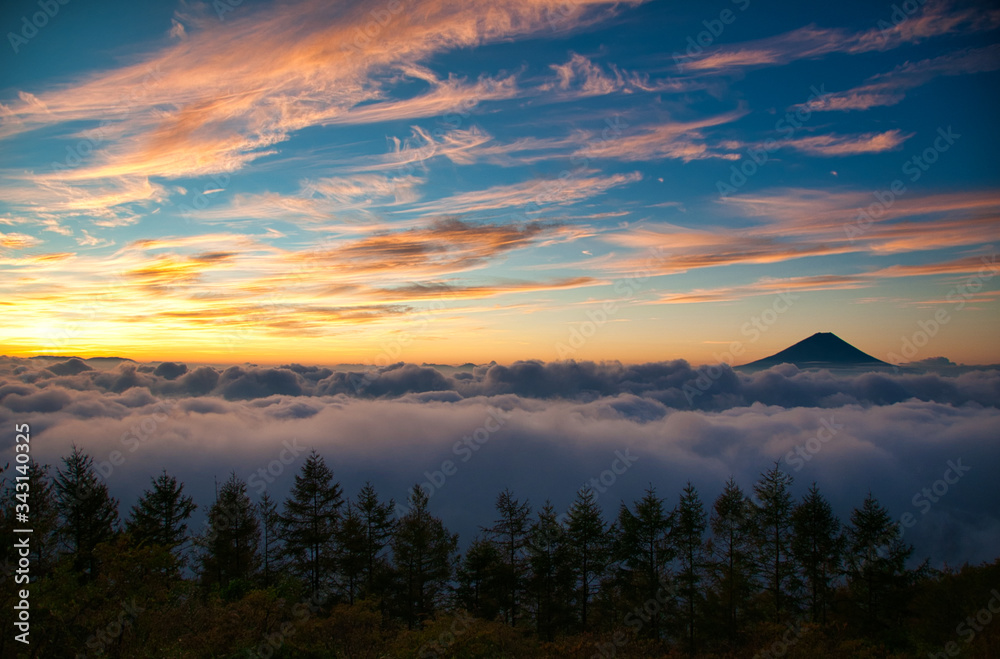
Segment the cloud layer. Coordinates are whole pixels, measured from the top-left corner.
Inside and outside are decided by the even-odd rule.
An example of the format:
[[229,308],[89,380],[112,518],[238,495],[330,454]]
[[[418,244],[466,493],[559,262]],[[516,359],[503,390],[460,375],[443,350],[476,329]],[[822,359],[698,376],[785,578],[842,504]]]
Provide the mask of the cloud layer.
[[[919,520],[905,535],[937,563],[993,558],[1000,543],[1000,519],[992,504],[1000,494],[993,472],[1000,459],[996,433],[1000,419],[1000,370],[966,370],[947,375],[929,371],[839,374],[799,370],[786,365],[750,375],[716,366],[695,369],[684,361],[632,365],[564,362],[431,368],[402,363],[370,371],[291,365],[281,368],[189,366],[175,363],[147,364],[71,360],[5,359],[0,367],[0,422],[31,424],[35,458],[55,464],[76,442],[96,457],[116,495],[129,502],[163,466],[189,483],[202,502],[210,498],[212,476],[223,478],[231,469],[251,481],[251,490],[284,496],[303,454],[313,446],[327,457],[351,494],[369,477],[385,495],[401,498],[413,482],[429,482],[434,510],[468,540],[482,521],[491,519],[494,494],[507,485],[537,505],[547,498],[564,508],[584,483],[608,470],[618,450],[638,457],[599,497],[609,515],[651,483],[672,500],[688,478],[711,500],[731,473],[747,488],[776,459],[795,478],[797,493],[816,480],[844,520],[870,489],[898,517],[909,511]],[[941,478],[951,459],[972,469],[929,509],[919,494]],[[447,460],[458,470],[453,476],[438,474]]]

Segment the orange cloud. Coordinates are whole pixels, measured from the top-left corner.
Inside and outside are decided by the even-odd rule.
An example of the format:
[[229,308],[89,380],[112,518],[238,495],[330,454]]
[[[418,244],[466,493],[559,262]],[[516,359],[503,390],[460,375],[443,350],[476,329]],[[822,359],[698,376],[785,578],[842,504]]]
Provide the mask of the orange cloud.
[[[168,336],[181,336],[193,345],[227,346],[236,341],[264,341],[266,337],[327,335],[356,324],[401,328],[409,324],[414,303],[435,299],[457,302],[489,299],[504,295],[597,285],[597,280],[583,276],[537,281],[504,281],[470,282],[456,275],[480,268],[512,251],[566,237],[571,230],[551,224],[474,224],[446,218],[417,228],[376,232],[356,239],[333,238],[323,245],[294,250],[273,247],[258,237],[221,233],[138,240],[125,245],[109,256],[57,253],[0,259],[17,273],[0,285],[0,296],[18,305],[36,328],[34,344],[45,350],[59,350],[66,342],[85,347],[85,336],[120,337],[126,325],[131,347],[162,345]],[[0,335],[20,345],[26,340],[15,326],[7,327]],[[471,314],[493,307],[466,305],[452,313]]]
[[860,32],[823,28],[810,25],[779,35],[742,44],[721,47],[686,59],[679,64],[682,71],[696,73],[734,73],[742,69],[788,64],[797,60],[818,58],[831,53],[857,54],[874,51],[885,51],[933,37],[960,32],[988,31],[1000,25],[1000,11],[972,7],[957,9],[944,0],[928,0],[919,13],[891,26],[874,27]]
[[[218,22],[208,4],[192,5],[176,16],[169,43],[137,62],[87,76],[80,81],[48,89],[25,91],[0,113],[0,140],[42,127],[64,126],[67,133],[88,121],[93,129],[86,134],[70,133],[88,143],[87,153],[76,166],[26,177],[29,187],[47,190],[32,202],[32,212],[87,213],[104,211],[106,224],[131,221],[129,211],[109,209],[162,200],[167,191],[150,177],[169,179],[232,172],[268,154],[295,132],[313,126],[383,122],[469,111],[478,104],[513,98],[520,93],[514,75],[494,79],[486,76],[472,82],[451,77],[441,80],[418,63],[438,53],[555,29],[567,30],[604,18],[619,5],[606,0],[582,0],[569,6],[559,0],[473,0],[433,0],[392,12],[387,25],[371,37],[372,11],[365,3],[329,3],[318,0],[302,0],[279,6],[248,6]],[[388,100],[399,86],[417,81],[426,89],[402,100]]]
[[871,280],[862,276],[822,275],[818,276],[794,277],[781,279],[763,278],[750,285],[721,287],[710,289],[696,289],[687,293],[670,294],[661,297],[658,302],[664,304],[684,304],[733,301],[749,297],[789,291],[807,291],[856,289],[871,285]]
[[36,246],[42,243],[41,240],[33,236],[21,233],[0,233],[0,248],[20,250]]
[[[413,64],[435,53],[550,29],[550,17],[558,11],[565,27],[585,24],[610,3],[601,0],[576,2],[568,12],[559,1],[520,0],[463,2],[438,0],[422,3],[418,11],[401,11],[391,17],[391,25],[374,37],[359,40],[357,33],[372,21],[366,4],[347,5],[308,0],[276,8],[248,8],[222,22],[194,14],[179,17],[189,28],[187,38],[170,44],[136,64],[93,75],[81,83],[21,96],[21,102],[8,107],[0,123],[0,138],[54,123],[109,120],[102,129],[111,143],[103,149],[96,165],[74,173],[77,179],[128,174],[174,176],[230,171],[263,154],[262,149],[285,139],[290,132],[314,125],[384,121],[434,115],[471,107],[473,102],[509,98],[518,93],[513,77],[495,80],[485,77],[470,85],[455,79],[440,81]],[[384,102],[385,92],[400,75],[425,79],[431,90],[404,101]]]
[[730,112],[699,120],[666,122],[652,127],[626,128],[619,134],[606,139],[593,135],[587,136],[585,144],[574,155],[587,158],[605,158],[632,161],[652,160],[666,158],[679,159],[685,162],[706,158],[732,158],[738,156],[729,151],[719,152],[708,147],[701,129],[733,122],[748,114],[748,110],[741,108]]
[[792,148],[808,155],[827,157],[836,156],[846,156],[870,153],[878,153],[899,149],[906,140],[910,138],[912,134],[904,134],[898,128],[880,133],[868,133],[853,135],[823,135],[797,138],[783,142],[783,145]]
[[582,276],[542,282],[512,282],[487,285],[463,285],[441,282],[434,282],[415,284],[387,289],[372,289],[371,294],[393,301],[414,301],[446,298],[450,300],[487,298],[505,294],[562,290],[600,285],[606,283],[590,277]]
[[[669,294],[661,297],[658,302],[666,304],[682,304],[732,301],[754,296],[789,291],[850,290],[874,286],[887,279],[919,276],[988,274],[993,277],[999,270],[995,252],[992,256],[968,257],[944,262],[910,265],[898,265],[853,275],[823,275],[782,278],[762,278],[749,285],[725,286],[708,289],[696,289],[686,293]],[[955,300],[948,300],[953,305]]]
[[548,224],[534,223],[520,225],[502,224],[472,224],[456,219],[442,219],[428,226],[398,231],[387,231],[327,248],[300,252],[290,255],[291,260],[308,263],[313,268],[327,269],[361,281],[375,272],[406,271],[410,277],[465,270],[478,266],[506,252],[528,246],[543,236],[562,231],[560,227]]
[[641,180],[642,176],[639,172],[606,176],[595,176],[593,170],[585,170],[569,176],[550,180],[534,180],[516,184],[493,186],[484,190],[477,190],[414,205],[411,210],[421,213],[451,213],[460,214],[508,208],[528,208],[528,212],[551,204],[560,205],[569,204],[601,194],[610,189]]
[[889,72],[871,77],[866,84],[845,91],[826,94],[798,107],[812,111],[837,111],[866,110],[874,107],[895,105],[905,97],[905,91],[922,85],[939,76],[957,76],[1000,69],[1000,45],[994,44],[983,48],[970,49],[912,63],[908,62]]
[[583,55],[572,53],[569,61],[563,64],[553,64],[549,66],[556,74],[558,81],[542,85],[541,89],[548,92],[560,92],[555,99],[550,98],[549,102],[620,93],[671,91],[689,91],[704,86],[694,81],[669,79],[653,80],[647,75],[624,70],[613,64],[606,70]]
[[[607,242],[637,250],[660,249],[666,256],[653,268],[660,274],[676,274],[694,269],[737,264],[769,264],[810,257],[849,253],[894,254],[981,245],[992,240],[1000,240],[1000,196],[993,191],[900,197],[887,208],[879,204],[880,214],[862,228],[857,227],[858,215],[877,200],[870,193],[803,190],[786,190],[770,195],[742,195],[724,198],[720,202],[757,220],[756,224],[739,233],[723,227],[693,228],[661,224],[636,227],[625,233],[613,233],[604,237]],[[629,272],[634,264],[628,259],[594,265],[603,270]]]

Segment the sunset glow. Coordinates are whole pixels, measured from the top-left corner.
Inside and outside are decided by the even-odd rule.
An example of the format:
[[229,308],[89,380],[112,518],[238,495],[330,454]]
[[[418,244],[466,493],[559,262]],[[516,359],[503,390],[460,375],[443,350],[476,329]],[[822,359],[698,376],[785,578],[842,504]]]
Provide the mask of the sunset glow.
[[[742,342],[750,361],[817,331],[832,331],[885,360],[939,313],[948,320],[912,360],[941,356],[966,364],[996,363],[998,208],[994,92],[1000,60],[997,11],[931,1],[915,16],[892,16],[892,8],[861,3],[855,9],[774,8],[743,0],[709,11],[696,3],[470,2],[392,0],[382,5],[316,2],[180,4],[107,3],[106,15],[69,3],[29,40],[12,31],[0,107],[0,260],[3,270],[0,351],[11,355],[64,354],[220,363],[288,363],[307,355],[316,363],[463,362],[576,359],[717,361],[720,346]],[[745,330],[785,292],[793,303],[766,332]],[[5,12],[11,26],[32,6],[21,2]]]

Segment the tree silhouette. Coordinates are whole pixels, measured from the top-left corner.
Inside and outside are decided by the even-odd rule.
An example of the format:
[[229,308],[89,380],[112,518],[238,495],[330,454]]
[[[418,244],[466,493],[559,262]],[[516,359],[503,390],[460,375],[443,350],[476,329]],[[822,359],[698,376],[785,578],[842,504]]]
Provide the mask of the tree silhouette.
[[377,588],[382,586],[383,578],[389,571],[388,559],[385,554],[390,544],[396,524],[393,514],[395,502],[392,498],[383,504],[380,500],[371,482],[366,482],[357,496],[356,510],[364,526],[365,534],[364,546],[365,560],[364,570],[365,596],[370,597],[376,594]]
[[280,571],[284,563],[281,559],[282,551],[280,540],[280,516],[277,509],[277,504],[266,490],[261,496],[257,504],[257,513],[260,521],[261,539],[262,582],[265,588],[273,585],[275,575]]
[[[799,572],[780,581],[782,623],[775,625],[774,557],[768,507],[781,510],[791,479],[770,468],[755,486],[759,506],[730,478],[708,512],[690,481],[670,512],[651,484],[640,498],[620,507],[614,524],[604,522],[593,491],[581,491],[562,518],[548,501],[530,520],[528,506],[505,489],[496,500],[498,516],[458,559],[456,538],[428,508],[429,496],[418,485],[411,490],[403,518],[392,520],[393,502],[382,503],[369,482],[354,499],[338,505],[333,537],[325,546],[319,590],[314,592],[311,563],[296,572],[280,568],[275,530],[282,526],[276,503],[266,494],[252,506],[243,481],[233,472],[221,487],[207,515],[207,531],[196,537],[202,593],[175,560],[193,503],[177,480],[162,472],[131,506],[126,534],[114,534],[113,515],[102,526],[112,537],[93,544],[92,560],[84,560],[85,541],[72,553],[71,519],[88,520],[84,503],[104,502],[99,510],[114,511],[84,452],[74,449],[53,485],[62,559],[31,575],[33,649],[26,650],[10,638],[0,639],[0,656],[66,656],[82,653],[106,656],[338,655],[351,656],[680,656],[916,656],[955,643],[954,611],[980,612],[1000,574],[1000,562],[938,571],[906,568],[913,549],[902,541],[900,528],[870,492],[844,529],[815,483],[790,513],[790,539],[782,545],[782,564]],[[6,469],[0,471],[0,520],[9,543],[3,572],[11,579],[22,560],[12,536],[17,490]],[[45,469],[33,464],[32,490],[34,541],[44,538]],[[999,638],[985,625],[960,650],[970,656],[988,656]],[[0,623],[16,623],[20,594],[12,588],[0,591]],[[314,483],[337,489],[316,455],[310,468]],[[511,555],[523,572],[511,600]],[[812,625],[790,619],[800,601]],[[327,605],[330,585],[342,589],[343,601]]]
[[840,525],[828,501],[821,494],[814,482],[803,500],[795,509],[792,515],[793,531],[792,550],[797,562],[800,566],[809,594],[811,621],[826,624],[826,616],[832,596],[832,583],[839,573],[843,544]]
[[145,490],[131,510],[129,518],[126,523],[126,529],[138,545],[158,545],[174,550],[182,546],[187,540],[187,521],[197,507],[192,498],[183,494],[184,484],[179,484],[176,478],[167,474],[165,470],[152,481],[152,489]]
[[861,506],[852,512],[850,525],[847,530],[848,551],[845,572],[855,608],[857,625],[873,635],[880,636],[891,630],[892,625],[890,618],[899,618],[906,608],[902,605],[905,590],[916,573],[909,572],[904,565],[913,552],[913,546],[903,543],[899,526],[893,521],[886,508],[880,505],[870,491]]
[[725,612],[725,626],[730,644],[735,645],[740,628],[740,614],[745,611],[755,590],[757,569],[754,559],[754,505],[731,476],[725,483],[723,491],[713,504],[710,522],[713,538],[710,545],[713,556],[713,565]]
[[596,494],[592,489],[586,488],[579,491],[568,512],[567,535],[573,558],[573,566],[576,577],[581,626],[585,629],[588,623],[588,608],[595,583],[603,576],[610,557],[610,545],[607,533],[607,526],[600,508],[596,503]]
[[571,617],[571,603],[576,579],[573,564],[573,552],[566,529],[559,523],[557,514],[550,501],[546,501],[530,528],[527,546],[530,571],[528,588],[533,602],[537,633],[543,638],[550,640],[554,638],[556,630],[566,627]]
[[118,524],[118,501],[109,495],[106,485],[100,482],[93,468],[93,459],[78,447],[74,446],[71,455],[63,459],[63,468],[58,469],[54,484],[57,516],[57,535],[65,551],[72,560],[75,570],[86,577],[93,577],[96,573],[95,549],[99,543],[113,540]]
[[531,510],[528,502],[521,502],[513,496],[512,491],[508,488],[498,495],[496,502],[496,508],[499,518],[486,530],[491,540],[496,543],[500,550],[501,568],[498,575],[504,594],[502,605],[505,621],[512,626],[516,625],[521,594],[523,590],[527,567],[524,552],[529,530]]
[[773,467],[762,475],[753,488],[758,502],[756,521],[760,534],[759,548],[759,561],[765,580],[765,587],[770,596],[773,621],[780,622],[786,606],[786,599],[795,588],[796,572],[791,549],[792,535],[792,523],[791,516],[794,505],[790,489],[793,479],[780,469],[779,463],[775,462]]
[[428,496],[419,485],[413,485],[408,501],[409,511],[399,520],[392,546],[396,572],[397,598],[403,618],[409,628],[428,618],[438,606],[452,576],[454,555],[457,548],[457,536],[446,529],[440,519],[431,515],[428,509]]
[[335,570],[336,549],[334,544],[342,503],[342,490],[322,457],[313,449],[295,477],[294,483],[280,518],[285,553],[290,558],[293,571],[304,578],[312,594],[316,594]]
[[679,502],[675,510],[671,539],[677,553],[679,568],[677,577],[680,586],[679,592],[685,611],[684,617],[685,633],[689,655],[694,655],[696,650],[696,612],[702,596],[699,587],[703,577],[705,559],[704,552],[703,538],[706,527],[706,516],[702,502],[696,488],[688,481],[680,497]]
[[[621,588],[625,603],[641,608],[648,601],[657,601],[663,597],[659,592],[667,580],[668,565],[675,555],[674,548],[670,542],[670,533],[673,522],[673,512],[664,510],[664,501],[656,495],[655,489],[650,484],[642,499],[633,502],[634,513],[623,502],[619,512],[617,527],[619,531],[615,544],[614,554],[621,567]],[[662,612],[658,606],[650,616],[649,634],[656,639],[660,638],[662,623]]]
[[216,501],[208,511],[208,527],[204,535],[197,540],[203,551],[200,558],[202,582],[206,585],[216,585],[225,591],[232,588],[232,595],[241,595],[256,575],[260,565],[260,527],[254,506],[248,497],[246,483],[233,472],[219,491]]
[[478,618],[492,620],[499,616],[502,608],[501,602],[507,597],[506,584],[502,579],[501,573],[504,566],[504,558],[496,543],[477,536],[473,539],[461,561],[456,575],[458,584],[457,595],[462,606]]
[[364,572],[367,566],[367,538],[365,522],[351,501],[347,499],[335,535],[336,543],[339,554],[337,561],[340,575],[342,588],[347,595],[348,602],[353,604],[360,594],[365,582]]

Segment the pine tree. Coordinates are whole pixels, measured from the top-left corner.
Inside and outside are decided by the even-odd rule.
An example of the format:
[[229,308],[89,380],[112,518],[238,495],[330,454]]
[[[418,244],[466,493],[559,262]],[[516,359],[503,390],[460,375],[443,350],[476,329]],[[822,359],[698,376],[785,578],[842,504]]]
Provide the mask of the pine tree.
[[496,510],[500,516],[487,531],[491,540],[496,543],[501,553],[502,570],[498,574],[504,591],[504,597],[502,602],[505,622],[515,627],[519,611],[520,598],[523,590],[527,567],[524,555],[524,549],[529,529],[531,510],[528,502],[522,503],[514,497],[512,491],[508,488],[499,494],[496,503]]
[[353,604],[360,595],[365,583],[365,570],[368,564],[367,557],[367,530],[364,520],[352,502],[348,499],[345,504],[343,513],[335,535],[337,546],[339,550],[338,563],[342,587],[347,596],[348,603]]
[[813,483],[807,494],[792,514],[793,532],[792,551],[801,569],[809,593],[811,618],[813,622],[826,623],[826,615],[832,596],[832,583],[840,571],[840,562],[843,544],[839,520],[835,516],[829,503],[819,492],[817,485]]
[[312,594],[318,593],[335,571],[336,548],[334,544],[342,503],[342,490],[322,458],[314,449],[307,458],[295,480],[280,519],[286,554],[290,557],[294,571],[304,580]]
[[706,527],[706,515],[699,495],[695,487],[688,481],[681,495],[674,513],[674,523],[671,540],[677,553],[679,567],[677,575],[680,599],[685,608],[684,619],[688,650],[689,654],[694,655],[696,651],[696,612],[701,601],[700,586],[703,576],[705,562],[703,538]]
[[372,597],[381,591],[383,577],[389,574],[389,564],[385,553],[391,542],[397,521],[392,517],[396,502],[392,499],[382,504],[371,482],[366,482],[358,494],[356,509],[365,529],[364,551],[365,555],[363,596]]
[[773,620],[779,623],[787,606],[787,601],[797,587],[796,571],[791,549],[792,535],[791,514],[794,506],[790,488],[793,478],[781,470],[777,461],[772,468],[763,474],[753,488],[758,501],[756,521],[760,533],[759,552],[759,561],[765,581],[765,588],[771,597]]
[[544,639],[552,641],[557,630],[565,628],[571,618],[571,603],[576,578],[574,572],[573,555],[566,529],[559,523],[557,514],[550,501],[546,501],[529,530],[527,546],[530,571],[528,587],[532,597],[537,632]]
[[397,599],[402,617],[411,629],[431,615],[441,602],[453,572],[453,564],[457,547],[457,536],[446,529],[440,519],[431,515],[428,509],[428,496],[419,485],[413,485],[408,501],[408,511],[399,521],[393,541],[393,560],[396,570]]
[[468,550],[462,558],[457,573],[458,590],[457,594],[460,604],[473,615],[483,620],[495,620],[499,615],[507,592],[502,577],[504,559],[500,550],[496,543],[476,536],[470,544]]
[[257,513],[259,518],[262,538],[261,539],[262,578],[264,587],[269,587],[274,584],[275,577],[280,571],[283,565],[281,559],[280,528],[280,516],[277,509],[277,504],[266,490],[261,496],[257,504]]
[[87,577],[94,577],[98,568],[94,551],[99,543],[112,541],[118,528],[118,501],[109,495],[106,484],[99,482],[93,467],[93,459],[74,445],[71,455],[63,459],[64,468],[58,469],[54,484],[57,516],[57,535],[64,550],[71,558],[76,571]]
[[[628,608],[642,608],[647,601],[659,601],[662,597],[660,590],[667,581],[668,573],[667,567],[675,552],[670,542],[670,533],[673,520],[672,511],[664,511],[664,500],[656,496],[655,489],[650,485],[642,499],[633,502],[634,513],[623,503],[620,509],[618,520],[619,533],[615,543],[615,556],[621,567],[622,579],[621,590]],[[658,607],[651,615],[648,628],[651,636],[656,639],[660,638],[662,622],[662,612]]]
[[882,635],[891,629],[890,617],[899,618],[906,609],[905,603],[906,589],[914,578],[925,570],[925,565],[915,572],[907,571],[905,564],[913,552],[913,546],[903,543],[899,526],[891,518],[886,508],[880,505],[870,491],[861,507],[852,511],[851,524],[847,531],[849,547],[846,563],[848,585],[856,609],[859,626],[872,635]]
[[594,587],[604,574],[610,557],[610,546],[608,541],[607,526],[600,509],[596,503],[596,494],[591,488],[584,488],[578,492],[574,502],[569,509],[567,535],[572,552],[578,592],[577,600],[580,608],[580,620],[582,628],[586,629],[588,622],[588,611]]
[[221,488],[215,502],[208,512],[208,528],[205,534],[197,540],[202,552],[200,563],[202,580],[205,585],[216,585],[235,596],[240,596],[257,574],[260,566],[260,526],[254,506],[247,494],[247,484],[233,472]]
[[182,546],[187,539],[187,521],[197,507],[192,498],[183,494],[183,484],[179,484],[176,478],[167,474],[165,470],[156,478],[151,480],[153,488],[144,491],[130,511],[130,516],[126,523],[126,528],[135,543],[140,546],[151,545],[159,545],[172,550]]
[[740,627],[740,614],[746,608],[753,593],[756,575],[756,566],[754,560],[754,533],[753,504],[731,476],[725,484],[723,491],[714,503],[711,518],[713,564],[725,611],[727,635],[731,645],[735,646]]

